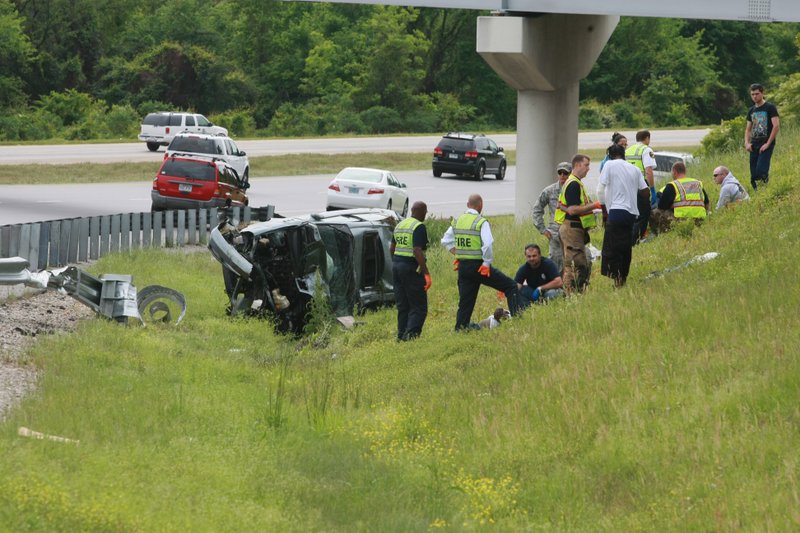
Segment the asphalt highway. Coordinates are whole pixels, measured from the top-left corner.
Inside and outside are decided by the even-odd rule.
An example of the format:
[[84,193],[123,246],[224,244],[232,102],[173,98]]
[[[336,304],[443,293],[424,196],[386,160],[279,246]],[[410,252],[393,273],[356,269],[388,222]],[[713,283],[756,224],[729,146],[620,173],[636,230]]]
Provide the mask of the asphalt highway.
[[[0,225],[66,218],[120,213],[150,211],[151,181],[105,184],[32,185],[0,185]],[[489,175],[483,182],[447,176],[433,178],[430,169],[395,172],[398,179],[407,185],[411,202],[423,199],[428,204],[430,216],[450,217],[462,212],[468,195],[475,192],[483,195],[486,215],[514,213],[516,168],[509,167],[505,180],[499,182]],[[252,156],[286,153],[338,153],[412,151],[432,150],[440,136],[417,136],[338,139],[311,139],[242,141],[238,144]],[[39,146],[0,146],[0,163],[59,163],[85,161],[104,162],[153,160],[154,173],[164,152],[150,153],[142,143]],[[251,177],[250,206],[274,205],[279,215],[290,216],[325,210],[327,186],[334,175],[310,175],[277,177]],[[659,140],[658,148],[696,144],[709,130],[665,130],[652,133]],[[609,134],[592,132],[580,134],[579,144],[582,149],[607,146]],[[494,135],[500,145],[511,149],[515,147],[515,135]],[[587,190],[593,191],[599,165],[594,161],[587,182]],[[531,204],[535,198],[523,200]]]

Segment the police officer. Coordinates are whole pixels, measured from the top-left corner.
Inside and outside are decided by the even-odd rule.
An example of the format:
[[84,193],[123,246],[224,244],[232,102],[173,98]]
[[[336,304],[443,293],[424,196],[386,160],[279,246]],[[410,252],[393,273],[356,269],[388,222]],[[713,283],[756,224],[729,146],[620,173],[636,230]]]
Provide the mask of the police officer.
[[625,160],[637,167],[642,174],[650,190],[650,196],[649,201],[642,197],[637,197],[637,209],[639,214],[635,223],[633,239],[635,244],[639,239],[644,237],[651,214],[652,208],[657,201],[654,180],[653,169],[656,165],[655,158],[652,149],[649,147],[650,143],[651,135],[648,130],[641,130],[636,133],[636,143],[627,147],[625,151]]
[[390,245],[390,251],[394,257],[392,267],[395,298],[398,316],[398,340],[405,341],[413,339],[420,335],[427,315],[427,290],[431,287],[432,280],[427,268],[424,251],[428,244],[428,236],[424,222],[428,209],[424,202],[418,201],[411,206],[411,216],[398,223],[394,231],[394,238]]
[[488,221],[481,216],[483,205],[481,195],[473,194],[468,199],[466,212],[453,221],[441,240],[442,245],[456,256],[454,263],[458,272],[459,301],[455,327],[456,331],[464,329],[480,329],[476,324],[471,323],[471,317],[481,285],[486,285],[505,293],[511,315],[515,315],[519,309],[518,290],[516,282],[499,270],[491,266],[493,259],[493,238]]

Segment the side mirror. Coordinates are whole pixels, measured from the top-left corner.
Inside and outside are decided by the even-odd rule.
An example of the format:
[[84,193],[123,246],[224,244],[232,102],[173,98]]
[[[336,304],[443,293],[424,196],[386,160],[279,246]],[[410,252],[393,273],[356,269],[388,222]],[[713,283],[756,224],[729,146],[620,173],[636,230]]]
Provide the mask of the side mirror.
[[239,156],[246,156],[246,152],[240,150],[238,153]]
[[248,182],[244,182],[241,187],[244,190],[246,190],[250,188],[250,183]]
[[497,153],[503,152],[504,152],[504,151],[503,147],[498,147],[497,151],[499,152]]
[[408,186],[404,183],[400,183],[400,187],[402,188],[406,188]]

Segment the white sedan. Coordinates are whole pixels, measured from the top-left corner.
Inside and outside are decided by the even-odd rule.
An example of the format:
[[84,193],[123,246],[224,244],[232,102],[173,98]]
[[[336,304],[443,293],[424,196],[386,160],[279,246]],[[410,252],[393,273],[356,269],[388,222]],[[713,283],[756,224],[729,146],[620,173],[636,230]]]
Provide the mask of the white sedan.
[[386,170],[354,167],[347,167],[338,173],[328,187],[327,196],[327,210],[372,207],[393,210],[402,217],[407,216],[409,205],[408,195],[405,183],[400,183],[392,173]]

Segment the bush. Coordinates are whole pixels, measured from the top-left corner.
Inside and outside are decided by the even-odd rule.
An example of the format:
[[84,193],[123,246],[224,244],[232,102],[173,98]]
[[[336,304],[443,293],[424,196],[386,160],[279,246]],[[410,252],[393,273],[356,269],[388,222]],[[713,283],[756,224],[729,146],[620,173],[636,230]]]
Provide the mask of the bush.
[[100,134],[105,137],[128,138],[136,136],[139,130],[140,124],[140,118],[138,113],[133,107],[128,104],[122,105],[113,105],[109,111],[104,116],[102,120],[102,126]]
[[59,117],[65,126],[70,126],[82,122],[93,112],[105,112],[105,103],[93,99],[91,95],[79,92],[73,89],[69,89],[60,93],[54,91],[47,95],[41,97],[36,104],[36,107]]
[[374,106],[360,113],[360,118],[366,127],[369,133],[394,133],[402,131],[404,127],[404,122],[399,112],[394,109],[381,106]]
[[238,109],[214,114],[207,117],[215,124],[227,128],[231,136],[253,136],[256,129],[256,124],[251,111],[247,109]]
[[716,152],[730,152],[742,149],[743,145],[744,132],[746,125],[746,120],[745,116],[740,116],[733,119],[725,121],[721,121],[720,125],[714,128],[705,136],[701,142],[700,155],[706,155]]
[[615,113],[609,105],[602,104],[593,99],[581,102],[579,113],[579,129],[602,129],[611,127],[615,125],[617,121]]

